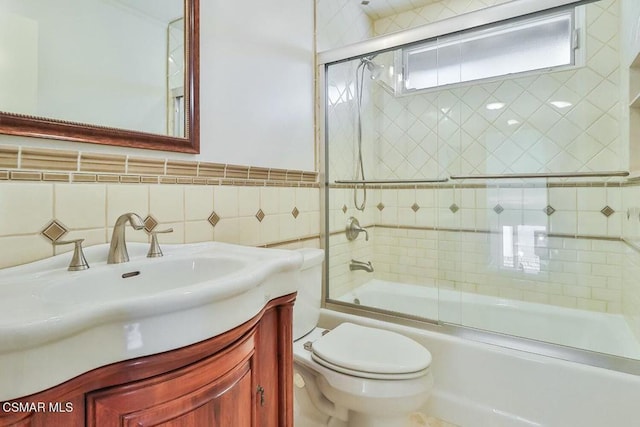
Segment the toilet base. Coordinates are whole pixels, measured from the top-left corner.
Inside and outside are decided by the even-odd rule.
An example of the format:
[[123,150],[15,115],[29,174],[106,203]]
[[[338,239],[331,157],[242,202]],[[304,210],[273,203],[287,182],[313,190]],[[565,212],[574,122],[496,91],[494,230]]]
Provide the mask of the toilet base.
[[[411,415],[427,400],[428,395],[424,395],[397,399],[377,399],[373,401],[366,399],[354,399],[354,396],[349,396],[330,388],[323,377],[303,366],[296,364],[294,368],[294,399],[297,412],[295,427],[413,427],[425,425],[413,423]],[[430,389],[432,378],[429,374],[427,380]],[[367,410],[369,412],[360,412],[354,408]],[[344,403],[348,403],[345,408]]]

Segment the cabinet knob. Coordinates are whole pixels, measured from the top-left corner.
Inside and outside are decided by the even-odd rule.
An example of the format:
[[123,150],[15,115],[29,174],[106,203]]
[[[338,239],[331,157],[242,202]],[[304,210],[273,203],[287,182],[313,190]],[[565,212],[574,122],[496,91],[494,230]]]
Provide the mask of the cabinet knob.
[[258,385],[257,388],[257,392],[260,396],[260,406],[264,406],[265,402],[264,389],[262,386]]

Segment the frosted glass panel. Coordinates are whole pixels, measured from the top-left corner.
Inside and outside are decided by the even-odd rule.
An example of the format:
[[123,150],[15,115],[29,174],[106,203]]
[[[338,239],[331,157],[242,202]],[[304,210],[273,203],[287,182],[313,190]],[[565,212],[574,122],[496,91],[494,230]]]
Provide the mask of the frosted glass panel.
[[407,73],[405,80],[405,87],[408,89],[414,89],[434,87],[438,86],[438,57],[437,46],[435,42],[420,49],[405,50],[404,60]]
[[575,63],[575,57],[572,37],[574,25],[573,12],[568,11],[543,17],[494,26],[488,29],[469,31],[463,34],[445,38],[408,48],[403,50],[404,72],[404,91],[418,90],[531,71],[571,65]]
[[438,86],[442,86],[457,83],[461,81],[461,52],[459,44],[451,44],[449,45],[439,45],[437,50],[438,52]]
[[516,26],[507,29],[466,40],[460,43],[461,57],[461,81],[468,81],[528,71],[572,64],[572,53],[571,38],[572,28],[570,16],[566,15],[543,21]]

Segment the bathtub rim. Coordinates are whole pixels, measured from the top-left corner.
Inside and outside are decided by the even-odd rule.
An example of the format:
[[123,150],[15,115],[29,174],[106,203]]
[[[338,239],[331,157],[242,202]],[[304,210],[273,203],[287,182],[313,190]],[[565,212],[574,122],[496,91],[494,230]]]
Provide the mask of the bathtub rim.
[[485,330],[464,326],[376,308],[359,305],[327,298],[324,303],[323,308],[341,313],[349,314],[429,331],[476,342],[548,357],[629,374],[640,376],[640,360],[634,359],[541,341]]

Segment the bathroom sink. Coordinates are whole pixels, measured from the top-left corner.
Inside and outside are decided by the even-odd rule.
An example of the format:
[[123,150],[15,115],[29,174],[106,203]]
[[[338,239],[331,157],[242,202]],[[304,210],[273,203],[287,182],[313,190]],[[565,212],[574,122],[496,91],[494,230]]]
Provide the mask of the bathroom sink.
[[40,295],[43,300],[65,303],[90,303],[95,300],[107,301],[124,300],[132,298],[145,298],[153,295],[219,279],[223,277],[237,273],[248,267],[249,263],[248,259],[240,259],[223,256],[169,259],[165,262],[143,262],[119,264],[107,269],[90,269],[67,278],[59,278],[54,282],[44,286]]
[[85,248],[85,255],[90,266],[88,270],[74,272],[66,271],[71,254],[67,253],[21,266],[0,270],[0,367],[0,401],[28,395],[56,385],[92,369],[112,363],[182,347],[219,335],[249,320],[259,312],[270,299],[296,292],[303,256],[297,251],[257,248],[215,242],[163,246],[164,257],[146,258],[148,244],[128,243],[130,262],[118,264],[106,264],[108,244]]

